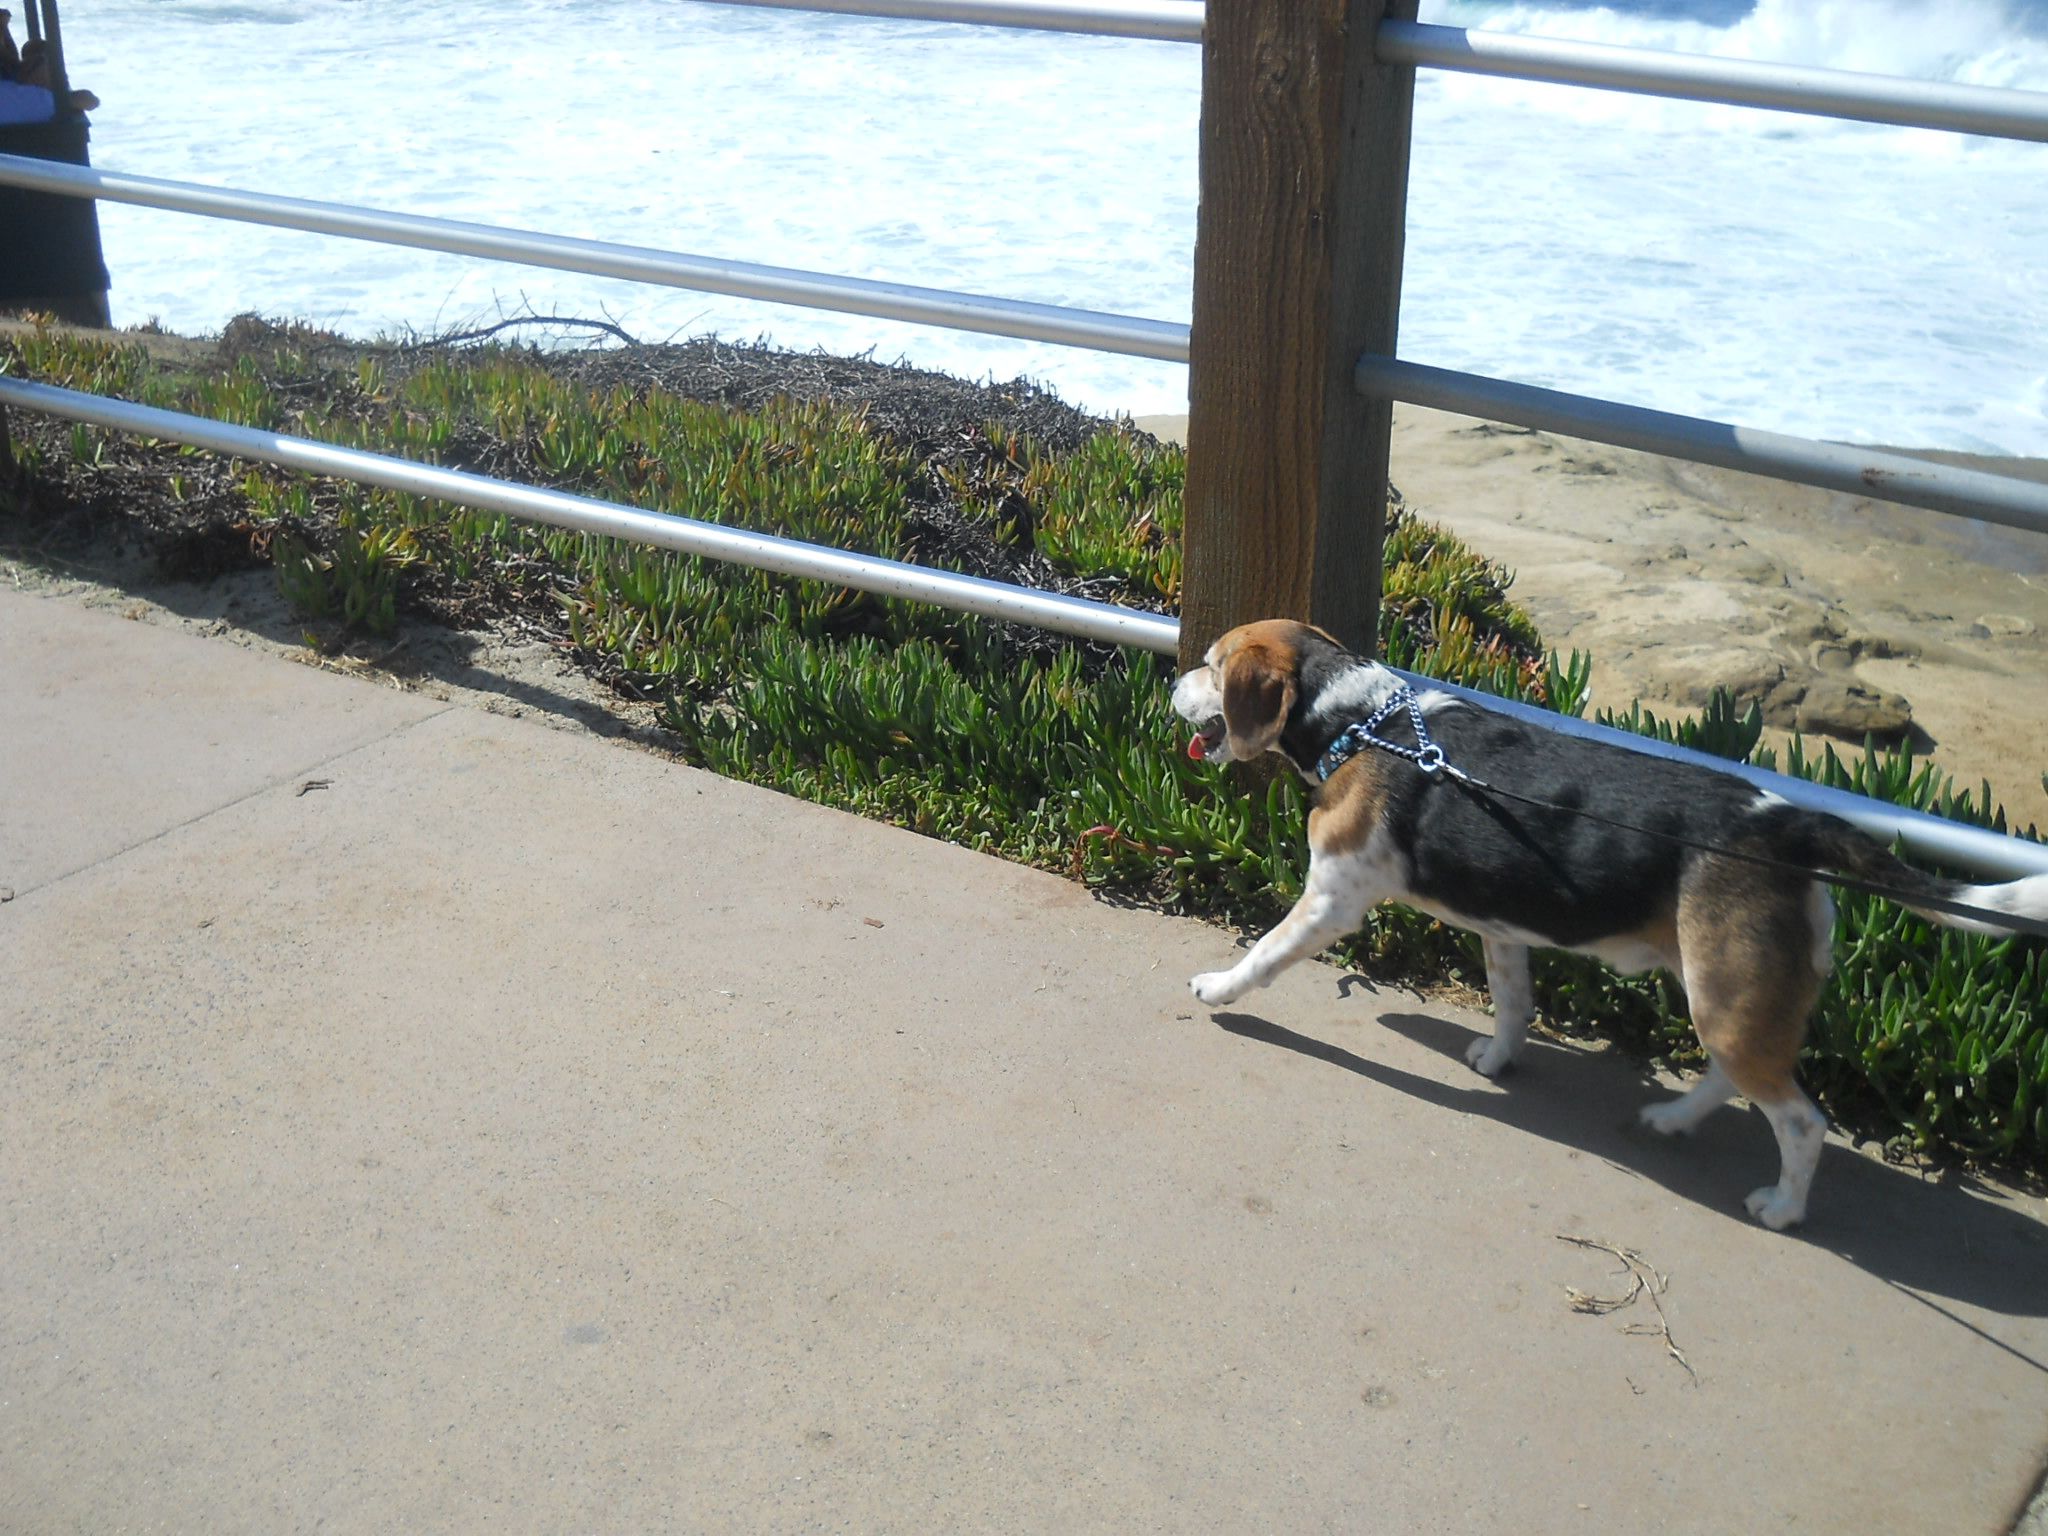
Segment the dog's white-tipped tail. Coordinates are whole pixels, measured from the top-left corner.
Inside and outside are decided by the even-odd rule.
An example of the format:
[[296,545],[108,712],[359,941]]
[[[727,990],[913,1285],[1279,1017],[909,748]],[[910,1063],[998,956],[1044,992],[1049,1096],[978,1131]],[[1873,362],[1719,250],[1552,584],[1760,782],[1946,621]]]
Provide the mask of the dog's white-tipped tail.
[[[2034,924],[2048,923],[2048,873],[2002,883],[1955,887],[1951,898],[1958,903],[1992,913],[2010,914]],[[1995,919],[1981,920],[1950,913],[1928,910],[1920,914],[1936,923],[1966,931],[1984,933],[2008,933],[2016,929],[2000,925]]]

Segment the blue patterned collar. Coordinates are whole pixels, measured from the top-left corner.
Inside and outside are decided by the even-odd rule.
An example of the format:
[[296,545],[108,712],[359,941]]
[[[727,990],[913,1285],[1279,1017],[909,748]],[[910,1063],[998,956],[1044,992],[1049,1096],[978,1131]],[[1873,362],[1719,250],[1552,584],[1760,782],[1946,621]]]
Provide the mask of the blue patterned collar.
[[[1413,762],[1425,774],[1434,774],[1448,767],[1442,749],[1433,742],[1424,723],[1418,695],[1405,683],[1377,707],[1365,721],[1345,727],[1318,760],[1316,770],[1318,782],[1325,782],[1349,759],[1370,747],[1383,750]],[[1389,740],[1375,733],[1391,716],[1405,710],[1411,722],[1417,744],[1412,748]]]

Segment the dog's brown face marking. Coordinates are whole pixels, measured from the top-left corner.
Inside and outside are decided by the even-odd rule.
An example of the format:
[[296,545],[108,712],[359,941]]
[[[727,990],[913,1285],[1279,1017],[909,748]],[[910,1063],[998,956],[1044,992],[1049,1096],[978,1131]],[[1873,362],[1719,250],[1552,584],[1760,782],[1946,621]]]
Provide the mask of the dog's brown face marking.
[[1305,636],[1317,632],[1293,620],[1266,620],[1244,625],[1227,632],[1208,649],[1205,667],[1183,677],[1176,689],[1176,699],[1213,697],[1222,718],[1229,758],[1241,761],[1254,759],[1275,746],[1298,699],[1301,646]]
[[1277,743],[1298,694],[1297,668],[1294,653],[1268,641],[1254,639],[1235,646],[1219,667],[1224,719],[1232,756],[1242,761],[1258,757]]

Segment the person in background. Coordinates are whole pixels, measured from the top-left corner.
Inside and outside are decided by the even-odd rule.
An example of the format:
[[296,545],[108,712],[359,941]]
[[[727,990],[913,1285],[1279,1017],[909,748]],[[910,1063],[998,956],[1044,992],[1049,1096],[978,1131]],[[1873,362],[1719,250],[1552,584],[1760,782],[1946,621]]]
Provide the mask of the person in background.
[[[17,49],[11,36],[11,13],[0,8],[0,125],[39,123],[55,119],[58,105],[50,87],[46,44],[41,40],[31,40],[25,49]],[[68,112],[83,113],[101,105],[95,94],[84,89],[69,91],[64,104]]]

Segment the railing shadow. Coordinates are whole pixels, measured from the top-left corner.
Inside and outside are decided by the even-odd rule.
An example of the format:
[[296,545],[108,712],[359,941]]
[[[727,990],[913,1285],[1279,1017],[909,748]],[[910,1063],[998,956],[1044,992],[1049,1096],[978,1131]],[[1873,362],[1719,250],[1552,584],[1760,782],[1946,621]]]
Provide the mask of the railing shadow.
[[[575,724],[598,735],[664,743],[652,732],[597,697],[597,686],[557,685],[555,678],[572,678],[570,665],[517,661],[521,649],[535,649],[516,636],[455,627],[409,612],[391,637],[353,637],[347,647],[326,655],[334,670],[383,674],[422,690],[439,685],[501,700],[512,711],[544,715]],[[94,553],[54,562],[40,550],[16,548],[11,553],[59,577],[78,578],[137,597],[197,627],[218,625],[296,650],[306,648],[309,629],[322,627],[297,616],[278,592],[275,574],[268,568],[189,577],[160,574],[153,564],[97,558]]]
[[[1491,1120],[1583,1152],[1690,1201],[1745,1222],[1742,1201],[1747,1191],[1776,1177],[1776,1146],[1760,1114],[1731,1107],[1709,1118],[1692,1135],[1668,1140],[1636,1122],[1638,1108],[1656,1098],[1629,1066],[1533,1038],[1501,1086],[1473,1075],[1469,1086],[1445,1084],[1242,1012],[1217,1012],[1213,1021],[1234,1035],[1323,1061],[1426,1103]],[[1826,1250],[1980,1333],[1930,1298],[1941,1297],[2010,1317],[2048,1317],[2048,1225],[1999,1198],[1995,1191],[1964,1189],[1955,1180],[1926,1178],[1831,1144],[1823,1152],[1810,1220],[1783,1237]],[[1425,1012],[1388,1011],[1376,1022],[1461,1064],[1474,1030]],[[2044,1372],[2048,1363],[1991,1340]]]

